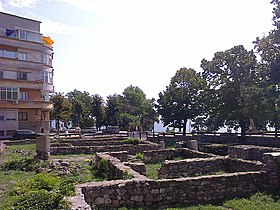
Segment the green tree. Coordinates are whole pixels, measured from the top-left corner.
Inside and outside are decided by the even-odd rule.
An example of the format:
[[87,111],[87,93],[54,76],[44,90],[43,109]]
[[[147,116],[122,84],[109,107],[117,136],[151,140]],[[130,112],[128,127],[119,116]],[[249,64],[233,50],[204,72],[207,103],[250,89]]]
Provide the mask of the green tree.
[[272,0],[273,7],[273,21],[275,28],[271,31],[270,31],[268,35],[261,38],[257,37],[255,44],[255,48],[257,52],[261,58],[260,65],[263,70],[263,74],[265,75],[266,79],[263,84],[263,86],[266,90],[267,94],[267,99],[269,106],[267,115],[270,125],[275,127],[275,133],[277,137],[277,131],[280,126],[280,88],[279,90],[280,84],[280,0]]
[[124,98],[126,99],[128,103],[129,109],[126,109],[126,117],[128,113],[134,117],[130,117],[130,119],[134,119],[130,122],[130,127],[134,128],[134,127],[139,129],[140,130],[149,130],[153,127],[153,123],[157,120],[157,116],[154,107],[154,102],[153,98],[152,100],[147,99],[145,94],[139,87],[131,85],[124,89],[123,94]]
[[56,127],[58,134],[59,132],[59,123],[62,121],[67,122],[65,121],[69,121],[71,113],[71,104],[68,99],[64,97],[63,93],[58,93],[56,92],[51,98],[50,100],[53,104],[53,108],[50,113],[51,119],[56,121]]
[[95,117],[96,122],[96,126],[98,130],[99,130],[102,125],[104,124],[105,116],[105,108],[104,101],[101,95],[96,94],[92,96],[92,103],[91,114],[94,118]]
[[79,91],[75,89],[75,90],[68,93],[67,92],[67,96],[72,105],[72,110],[71,117],[72,123],[81,127],[82,128],[86,127],[93,126],[95,122],[91,115],[91,111],[90,113],[92,103],[92,99],[88,92],[84,91],[84,92]]
[[194,70],[190,68],[182,68],[176,72],[175,76],[172,77],[169,86],[167,86],[165,91],[159,93],[159,96],[157,108],[159,114],[165,126],[168,126],[181,129],[183,128],[183,134],[186,134],[186,125],[188,120],[192,120],[194,122],[198,122],[198,118],[203,118],[204,114],[204,94],[206,86],[206,83],[201,76],[201,75]]
[[105,124],[106,126],[111,125],[120,125],[120,115],[123,111],[123,106],[122,108],[123,102],[123,98],[121,95],[115,94],[107,97],[106,107],[105,112]]
[[252,51],[247,51],[241,44],[240,46],[236,46],[228,50],[215,53],[214,58],[210,61],[203,59],[200,66],[203,68],[203,75],[209,87],[209,93],[213,94],[208,96],[207,104],[208,116],[208,126],[213,129],[216,129],[225,125],[228,125],[236,128],[240,126],[241,130],[242,140],[245,140],[246,130],[252,120],[259,129],[265,126],[265,115],[264,110],[266,110],[265,95],[263,89],[260,85],[262,81],[261,74],[261,68],[258,68],[256,57]]

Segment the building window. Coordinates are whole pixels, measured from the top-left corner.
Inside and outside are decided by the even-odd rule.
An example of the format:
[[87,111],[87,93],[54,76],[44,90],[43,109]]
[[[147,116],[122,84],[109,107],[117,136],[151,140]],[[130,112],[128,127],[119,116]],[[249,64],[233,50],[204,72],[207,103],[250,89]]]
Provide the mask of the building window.
[[0,130],[0,136],[4,136],[4,130]]
[[46,113],[47,112],[43,111],[41,113],[41,120],[46,120],[47,118],[46,117]]
[[17,88],[4,87],[0,87],[0,100],[16,100],[18,99],[18,95],[19,89]]
[[39,33],[35,33],[30,31],[18,30],[18,33],[19,39],[24,40],[35,42],[36,42],[40,43],[41,41],[41,34]]
[[27,38],[27,32],[22,30],[19,30],[19,39],[24,40],[28,39]]
[[12,58],[16,58],[16,54],[18,54],[14,51],[11,51],[0,49],[0,57]]
[[16,34],[15,30],[10,29],[6,29],[6,36],[12,38],[16,38]]
[[4,115],[4,113],[2,111],[0,114],[0,121],[4,121],[5,120]]
[[45,84],[46,83],[53,84],[53,73],[51,72],[42,71],[41,74],[41,78]]
[[23,100],[24,101],[28,100],[28,93],[26,92],[20,92],[20,95],[19,100]]
[[11,112],[7,112],[6,115],[6,120],[9,121],[16,121],[16,112],[15,112],[9,111]]
[[18,115],[18,120],[21,121],[27,121],[28,119],[28,113],[26,112],[19,112]]
[[18,59],[21,60],[27,60],[27,53],[22,52],[18,52]]
[[21,80],[27,80],[27,73],[25,72],[18,72],[18,79]]
[[3,71],[0,71],[0,79],[2,79],[4,74]]

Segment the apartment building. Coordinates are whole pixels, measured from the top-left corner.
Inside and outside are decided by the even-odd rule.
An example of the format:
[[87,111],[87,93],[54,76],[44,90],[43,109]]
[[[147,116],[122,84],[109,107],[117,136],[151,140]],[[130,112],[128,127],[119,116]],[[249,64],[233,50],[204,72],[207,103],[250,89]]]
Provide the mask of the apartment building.
[[29,19],[1,12],[0,13],[0,138],[4,138],[11,137],[17,129],[30,129],[37,132],[48,133],[50,129],[50,119],[49,115],[52,105],[49,100],[49,94],[54,92],[53,79],[53,70],[52,63],[53,55],[52,40],[48,37],[43,36],[40,32],[40,21]]

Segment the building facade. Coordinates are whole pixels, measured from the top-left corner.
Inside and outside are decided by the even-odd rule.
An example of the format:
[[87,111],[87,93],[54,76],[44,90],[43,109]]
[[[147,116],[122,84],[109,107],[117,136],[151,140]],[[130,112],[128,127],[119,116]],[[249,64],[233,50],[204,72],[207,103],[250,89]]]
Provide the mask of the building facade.
[[52,107],[49,96],[50,93],[54,92],[53,79],[53,72],[54,70],[52,66],[53,52],[52,46],[53,42],[50,38],[43,36],[40,32],[40,22],[38,21],[0,12],[0,138],[12,137],[15,131],[19,129],[29,129],[43,133],[48,133],[50,129],[50,111]]

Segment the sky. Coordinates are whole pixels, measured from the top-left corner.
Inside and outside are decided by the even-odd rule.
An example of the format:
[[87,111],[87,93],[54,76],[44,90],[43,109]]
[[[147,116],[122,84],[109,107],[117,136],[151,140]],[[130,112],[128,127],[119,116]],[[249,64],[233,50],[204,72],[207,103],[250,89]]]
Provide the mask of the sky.
[[272,6],[269,0],[142,0],[0,0],[0,11],[41,21],[41,33],[52,38],[54,42],[54,58],[53,62],[55,91],[65,93],[75,90],[86,91],[91,94],[98,94],[104,97],[115,94],[122,94],[123,90],[130,85],[137,86],[142,89],[148,98],[158,98],[158,94],[168,86],[171,79],[180,68],[185,67],[201,71],[200,64],[203,57],[211,61],[215,52],[227,50],[236,45],[244,45],[247,50],[253,49],[253,41],[258,37],[262,37],[272,29]]

